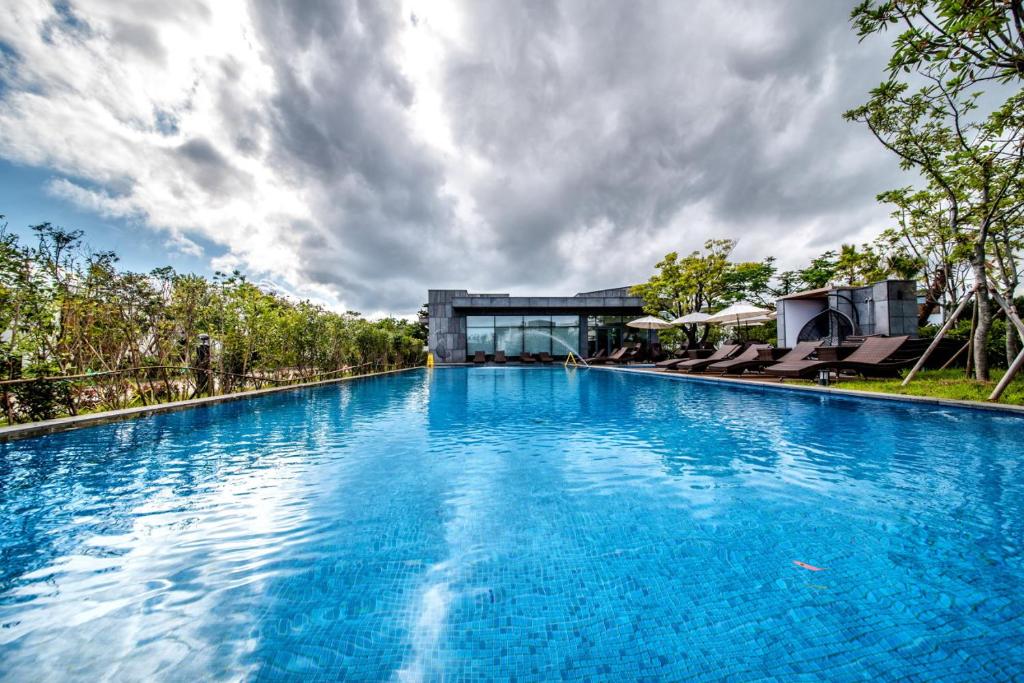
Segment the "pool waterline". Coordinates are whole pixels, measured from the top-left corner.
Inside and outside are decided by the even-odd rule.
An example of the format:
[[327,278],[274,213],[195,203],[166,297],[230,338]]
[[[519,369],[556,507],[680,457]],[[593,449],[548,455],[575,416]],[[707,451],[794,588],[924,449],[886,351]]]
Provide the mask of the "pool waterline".
[[939,397],[846,389],[836,385],[825,386],[790,384],[696,373],[691,374],[653,371],[653,366],[617,367],[593,366],[597,369],[615,372],[627,372],[638,375],[681,381],[690,381],[712,383],[721,383],[752,390],[800,392],[829,395],[839,398],[863,399],[893,402],[904,402],[917,405],[930,405],[946,408],[956,408],[996,412],[1024,417],[1024,406],[994,402],[943,398]]

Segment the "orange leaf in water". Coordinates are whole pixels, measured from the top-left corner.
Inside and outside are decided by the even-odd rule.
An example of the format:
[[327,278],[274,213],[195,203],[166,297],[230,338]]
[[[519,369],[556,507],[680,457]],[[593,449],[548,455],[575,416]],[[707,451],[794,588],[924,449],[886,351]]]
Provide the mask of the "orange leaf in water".
[[798,566],[806,569],[812,571],[821,571],[825,569],[808,564],[800,561],[794,560],[794,564]]

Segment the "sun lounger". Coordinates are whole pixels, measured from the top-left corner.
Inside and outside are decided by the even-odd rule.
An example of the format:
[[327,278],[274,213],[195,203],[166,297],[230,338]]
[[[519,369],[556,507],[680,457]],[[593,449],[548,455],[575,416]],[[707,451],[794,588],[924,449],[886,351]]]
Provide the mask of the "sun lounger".
[[866,375],[893,375],[900,369],[913,364],[917,359],[911,354],[899,354],[900,349],[908,339],[907,335],[892,337],[867,337],[862,344],[843,360],[832,361],[810,360],[781,362],[766,369],[769,374],[786,378],[811,377],[822,369],[850,370]]
[[685,355],[681,357],[676,357],[657,362],[655,365],[656,368],[663,368],[670,367],[681,361],[690,359]]
[[634,349],[629,346],[622,346],[615,349],[608,357],[604,359],[605,365],[609,362],[623,362],[623,359]]
[[619,363],[632,349],[627,346],[616,349],[611,355],[606,357],[587,361],[591,364],[596,364]]
[[545,352],[540,352],[537,357],[540,362],[545,363],[551,363],[555,360],[549,353]]
[[758,363],[758,357],[761,350],[772,348],[767,344],[751,344],[739,354],[728,360],[715,362],[707,366],[703,371],[708,373],[721,374],[729,372],[735,372],[738,367],[740,373],[745,364],[754,363]]
[[729,359],[739,351],[741,345],[733,344],[725,344],[708,357],[701,359],[681,359],[670,365],[662,367],[663,370],[667,370],[685,372],[700,372],[708,366],[717,362]]
[[536,362],[536,360],[531,354],[527,352],[523,352],[520,356],[520,362],[525,363],[531,364]]
[[482,364],[486,363],[486,355],[484,351],[476,351],[474,355],[473,362],[476,364]]
[[[795,347],[777,359],[772,361],[760,360],[756,351],[751,358],[746,358],[749,349],[733,359],[716,363],[708,367],[707,372],[719,372],[725,374],[740,374],[748,370],[754,370],[778,363],[787,363],[806,360],[821,345],[821,341],[798,342]],[[758,350],[771,347],[766,345],[755,345]]]
[[507,362],[506,354],[504,350],[497,350],[494,356],[494,362],[499,364],[503,364]]
[[625,364],[639,359],[642,355],[642,351],[639,345],[628,345],[622,348],[624,352],[617,356],[614,354],[608,358],[608,362],[616,364]]
[[587,358],[582,359],[588,363],[599,363],[603,362],[607,357],[607,351],[604,349],[599,349],[594,356]]

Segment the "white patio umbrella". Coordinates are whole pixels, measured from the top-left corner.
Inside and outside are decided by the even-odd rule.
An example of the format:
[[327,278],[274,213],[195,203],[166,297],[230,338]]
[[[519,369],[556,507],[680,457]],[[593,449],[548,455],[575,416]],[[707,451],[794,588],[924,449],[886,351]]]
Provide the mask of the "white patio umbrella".
[[[713,315],[705,322],[709,324],[720,324],[730,326],[738,326],[750,323],[757,325],[764,324],[772,312],[770,309],[755,306],[747,302],[738,302]],[[744,332],[743,337],[747,337]]]
[[627,326],[639,329],[645,329],[649,330],[656,329],[664,329],[672,327],[672,323],[658,317],[652,316],[647,316],[626,323]]
[[648,345],[651,345],[651,339],[650,330],[666,329],[672,327],[671,323],[661,318],[653,316],[646,316],[626,323],[627,326],[639,329],[644,329],[648,330]]
[[769,309],[755,306],[747,302],[738,302],[707,318],[704,322],[708,324],[738,323],[743,321],[763,317],[773,312]]
[[727,326],[746,325],[754,326],[761,325],[776,319],[774,312],[770,314],[749,318],[744,318],[739,321],[731,320],[720,324]]
[[705,323],[711,317],[708,313],[699,312],[692,312],[680,317],[674,319],[670,321],[672,325],[678,325],[698,323]]

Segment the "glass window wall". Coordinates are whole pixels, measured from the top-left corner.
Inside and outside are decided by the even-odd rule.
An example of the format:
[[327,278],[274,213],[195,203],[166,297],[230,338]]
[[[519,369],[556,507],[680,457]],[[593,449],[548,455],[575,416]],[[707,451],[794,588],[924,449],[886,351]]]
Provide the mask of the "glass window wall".
[[600,315],[588,317],[588,355],[594,355],[601,349],[610,354],[625,342],[634,340],[636,330],[626,327],[624,323],[632,318],[621,316]]
[[494,327],[489,328],[467,328],[467,352],[470,356],[474,355],[477,351],[483,351],[489,355],[494,355],[495,347]]
[[498,315],[494,316],[467,316],[467,355],[472,356],[478,350],[492,356],[498,349],[510,357],[521,355],[524,351],[533,354],[548,353],[554,356],[566,356],[570,350],[575,354],[579,354],[579,317],[574,315],[534,315],[518,316]]
[[523,329],[520,327],[495,327],[495,349],[505,351],[507,356],[513,356],[520,355],[523,350]]
[[551,329],[552,339],[552,355],[567,355],[569,349],[573,350],[574,355],[577,351],[579,343],[579,326],[573,327],[561,326],[563,327],[555,327]]

